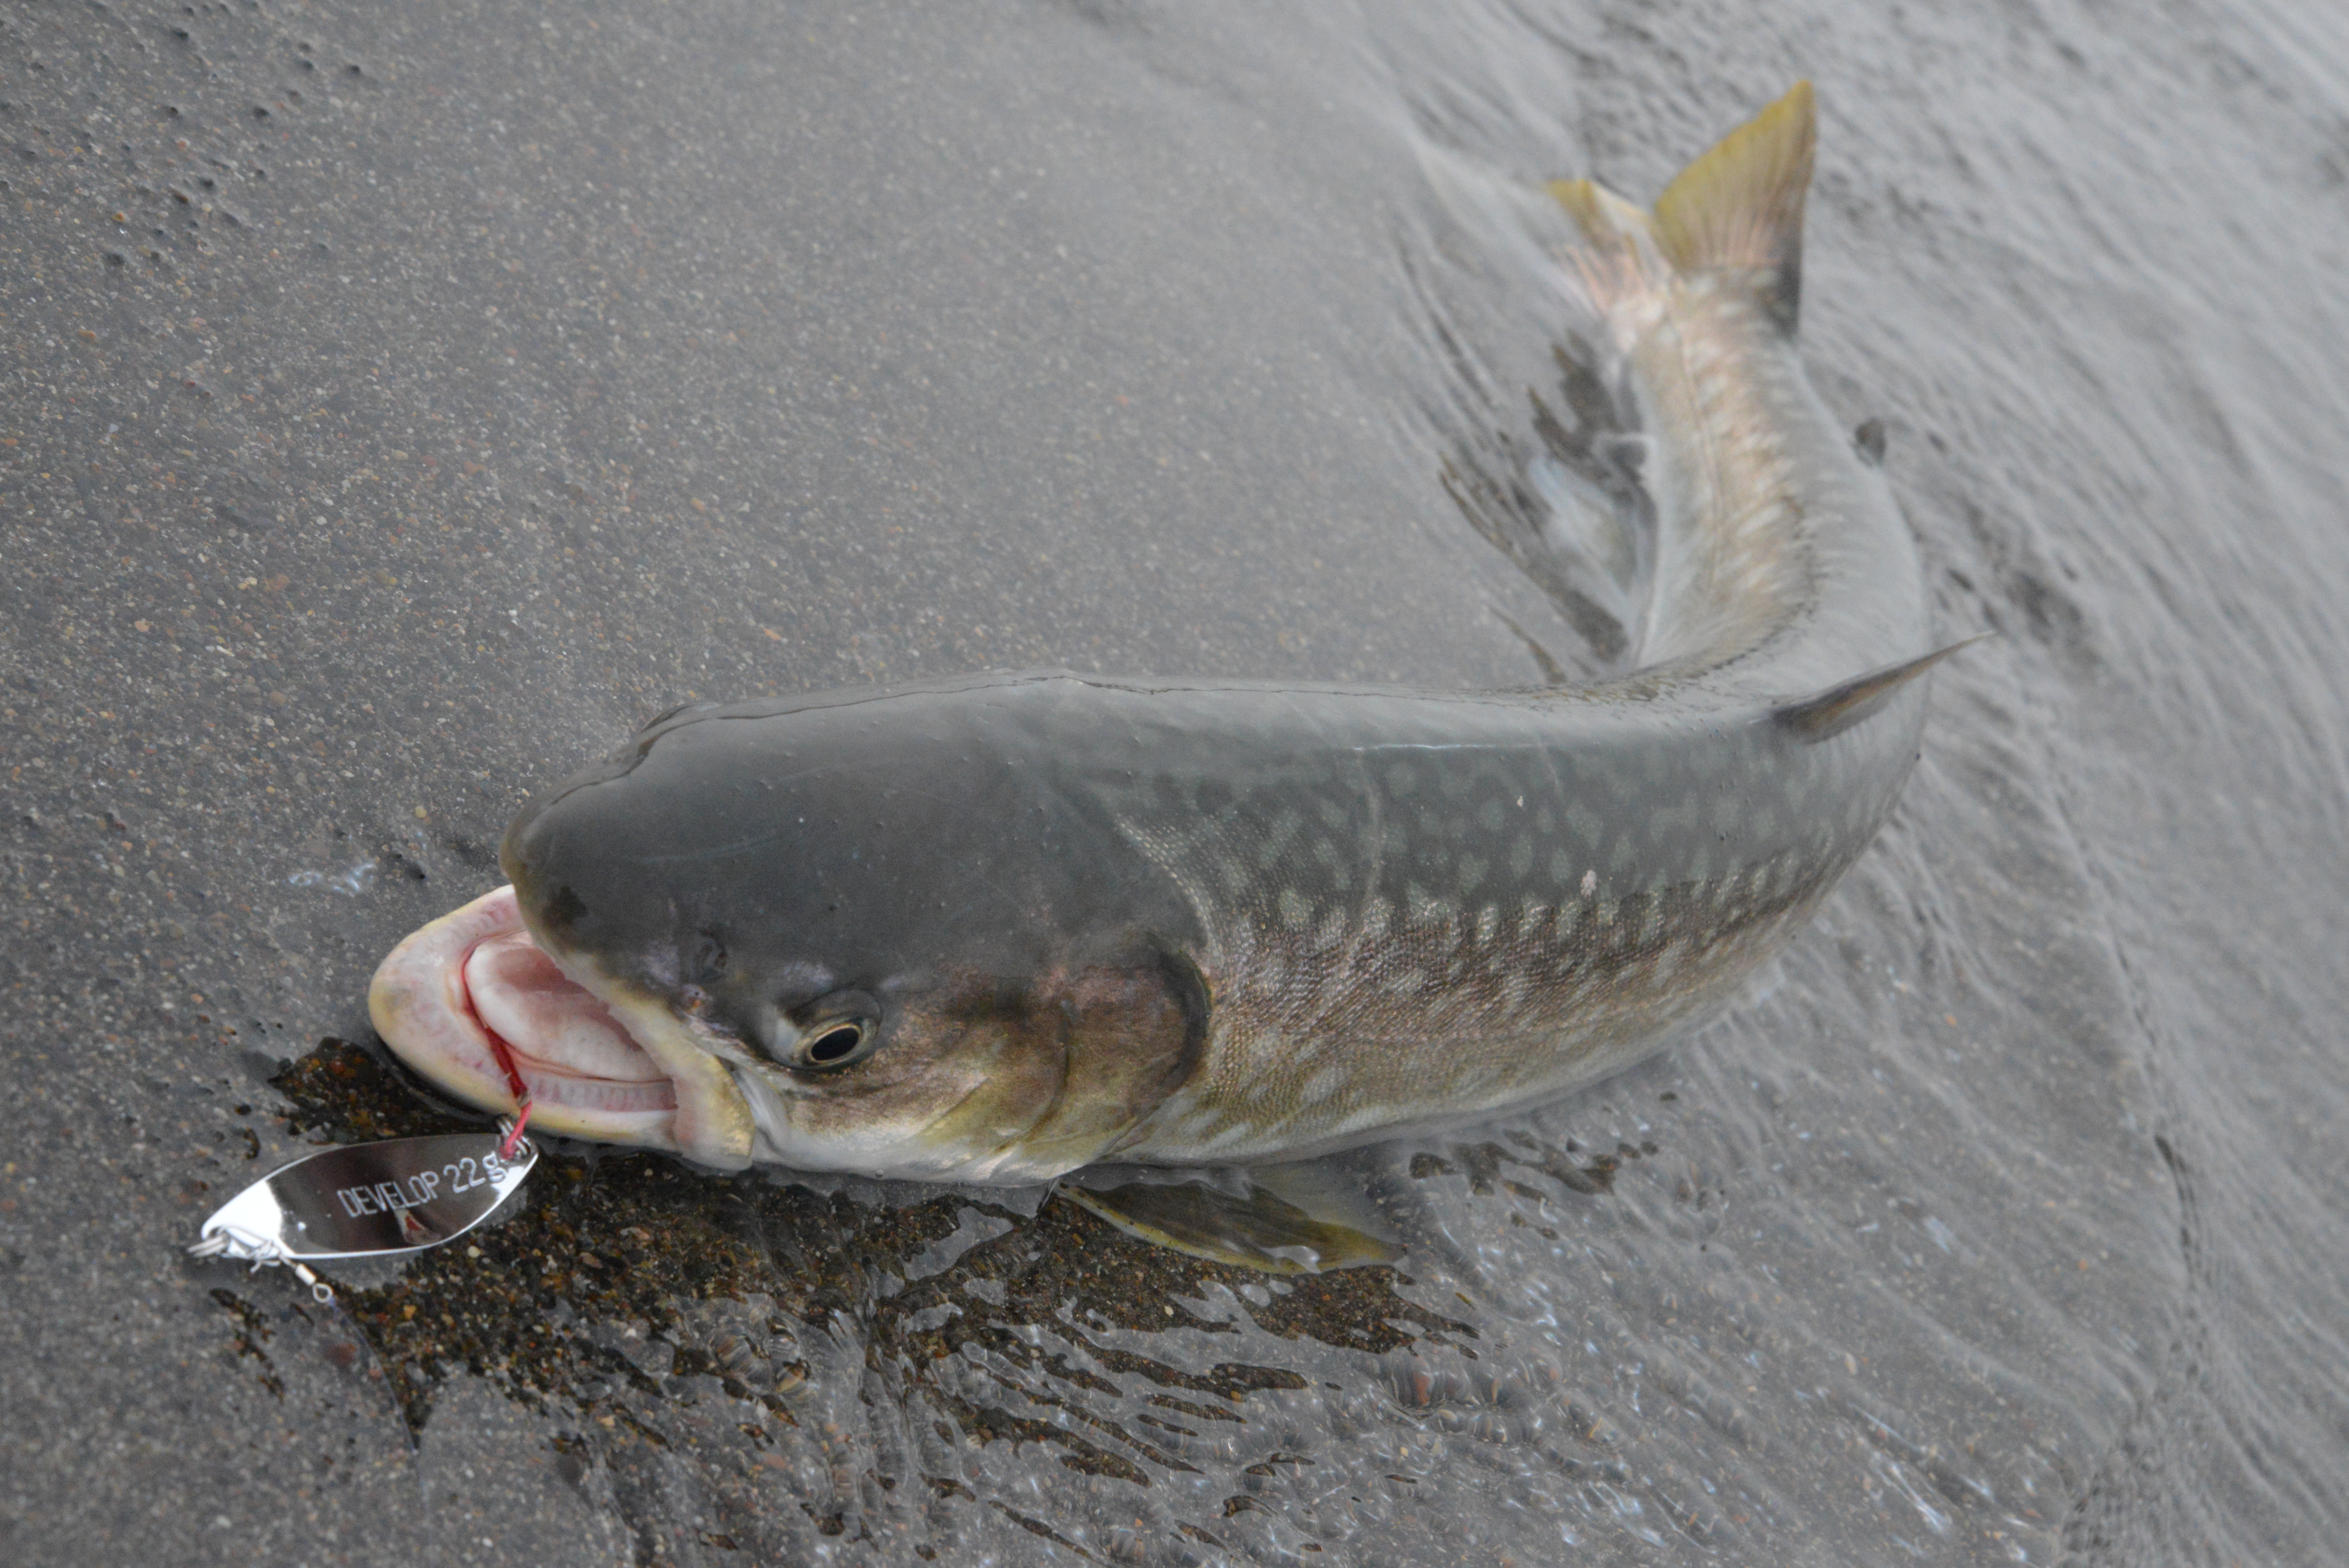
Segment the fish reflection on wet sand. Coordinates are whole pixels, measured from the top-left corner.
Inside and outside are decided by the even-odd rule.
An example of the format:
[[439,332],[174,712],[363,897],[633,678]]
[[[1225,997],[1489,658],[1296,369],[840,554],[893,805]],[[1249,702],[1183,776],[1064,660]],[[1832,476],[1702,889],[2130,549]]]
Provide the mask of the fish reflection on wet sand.
[[505,1049],[547,1130],[669,1150],[719,1170],[754,1164],[970,1182],[1034,1183],[1098,1163],[1178,1166],[1290,1161],[1552,1098],[1626,1067],[1725,998],[1798,929],[1885,820],[1917,755],[1931,645],[1917,552],[1881,477],[1807,386],[1794,340],[1815,113],[1804,83],[1688,168],[1647,211],[1585,181],[1553,188],[1585,238],[1567,259],[1583,309],[1570,323],[1620,401],[1655,518],[1634,674],[1581,690],[1454,691],[1013,673],[680,710],[653,722],[613,758],[539,795],[508,830],[501,861],[512,883],[414,934],[381,966],[370,1004],[385,1041],[425,1077],[481,1107],[512,1109]]

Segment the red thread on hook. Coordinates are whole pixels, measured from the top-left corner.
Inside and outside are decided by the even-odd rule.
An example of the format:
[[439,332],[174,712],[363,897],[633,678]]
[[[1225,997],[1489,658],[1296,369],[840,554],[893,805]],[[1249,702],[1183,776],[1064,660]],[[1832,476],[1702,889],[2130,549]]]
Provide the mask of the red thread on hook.
[[512,1125],[499,1146],[498,1156],[501,1161],[510,1160],[520,1144],[534,1106],[528,1085],[514,1065],[509,1047],[497,1033],[483,1026],[483,1032],[504,1075],[516,1104],[516,1115]]
[[502,1161],[512,1158],[522,1140],[533,1107],[529,1086],[515,1066],[509,1045],[481,1016],[469,993],[464,995],[463,1005],[472,1022],[481,1032],[505,1078],[516,1107],[515,1119],[500,1144],[497,1153]]

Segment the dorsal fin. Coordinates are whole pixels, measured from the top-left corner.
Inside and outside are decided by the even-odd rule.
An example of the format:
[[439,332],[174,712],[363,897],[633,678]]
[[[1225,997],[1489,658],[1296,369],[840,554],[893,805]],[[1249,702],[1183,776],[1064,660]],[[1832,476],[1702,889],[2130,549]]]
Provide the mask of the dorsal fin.
[[1815,742],[1837,735],[1874,715],[1896,690],[1957,652],[1997,634],[1982,633],[1909,661],[1889,665],[1837,685],[1812,696],[1779,706],[1771,712],[1773,719],[1805,740]]
[[1791,336],[1798,315],[1804,209],[1814,160],[1816,114],[1812,85],[1806,79],[1681,171],[1654,204],[1652,233],[1665,256],[1682,274],[1714,268],[1754,269],[1763,272],[1762,299],[1772,318]]

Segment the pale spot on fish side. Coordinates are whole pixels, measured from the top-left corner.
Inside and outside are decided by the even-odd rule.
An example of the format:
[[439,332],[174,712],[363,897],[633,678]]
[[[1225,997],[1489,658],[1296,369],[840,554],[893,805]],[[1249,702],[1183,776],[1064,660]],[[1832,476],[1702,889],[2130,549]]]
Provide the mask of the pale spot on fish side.
[[1511,967],[1503,974],[1496,1009],[1503,1021],[1514,1021],[1524,1008],[1529,988],[1529,976],[1522,969]]
[[1280,919],[1285,928],[1293,933],[1301,933],[1312,923],[1314,911],[1311,902],[1295,888],[1283,888],[1277,900]]
[[[1588,899],[1595,895],[1599,882],[1598,871],[1594,868],[1585,870],[1578,885],[1578,890],[1582,897]],[[1572,864],[1561,856],[1560,860],[1569,872]],[[1560,881],[1565,880],[1566,872],[1562,871],[1557,874]]]
[[1306,1079],[1299,1091],[1300,1102],[1307,1105],[1319,1104],[1328,1100],[1345,1084],[1348,1075],[1342,1068],[1328,1065],[1318,1069]]
[[1496,905],[1487,904],[1479,911],[1476,923],[1476,940],[1479,944],[1489,946],[1498,931],[1500,923],[1500,912]]
[[1302,829],[1303,820],[1300,812],[1291,807],[1281,810],[1267,830],[1268,849],[1276,853],[1283,851]]
[[1649,965],[1651,978],[1660,983],[1667,980],[1679,970],[1689,953],[1687,942],[1676,938],[1664,945]]
[[1256,1130],[1251,1123],[1237,1122],[1227,1127],[1201,1145],[1201,1152],[1212,1153],[1231,1148],[1253,1137]]

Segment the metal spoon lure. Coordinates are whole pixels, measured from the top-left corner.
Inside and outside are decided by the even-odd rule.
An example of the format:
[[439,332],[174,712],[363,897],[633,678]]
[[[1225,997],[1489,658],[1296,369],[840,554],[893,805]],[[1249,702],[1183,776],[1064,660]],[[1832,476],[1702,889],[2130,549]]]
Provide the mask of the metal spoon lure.
[[444,1244],[477,1227],[520,1189],[539,1157],[535,1146],[503,1124],[498,1132],[436,1135],[336,1147],[295,1159],[243,1190],[208,1218],[191,1253],[264,1265],[288,1265],[322,1305],[333,1301],[334,1291],[306,1265],[314,1261],[405,1255]]

